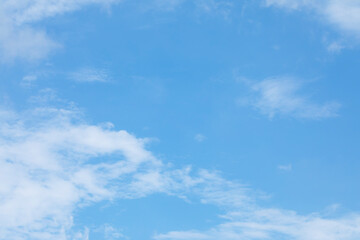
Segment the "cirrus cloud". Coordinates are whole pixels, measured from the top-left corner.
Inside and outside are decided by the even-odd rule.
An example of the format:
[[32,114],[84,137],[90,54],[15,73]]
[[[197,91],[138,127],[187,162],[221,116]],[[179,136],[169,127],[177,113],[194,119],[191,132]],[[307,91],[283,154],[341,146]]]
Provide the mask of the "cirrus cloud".
[[300,81],[290,77],[272,77],[256,83],[251,82],[246,80],[245,83],[250,89],[253,95],[245,101],[240,101],[238,102],[248,104],[252,106],[263,114],[268,116],[269,118],[273,118],[278,115],[281,116],[289,116],[301,119],[322,119],[332,117],[336,117],[338,110],[341,106],[338,102],[334,101],[322,103],[316,103],[308,97],[300,93],[300,91],[303,85]]

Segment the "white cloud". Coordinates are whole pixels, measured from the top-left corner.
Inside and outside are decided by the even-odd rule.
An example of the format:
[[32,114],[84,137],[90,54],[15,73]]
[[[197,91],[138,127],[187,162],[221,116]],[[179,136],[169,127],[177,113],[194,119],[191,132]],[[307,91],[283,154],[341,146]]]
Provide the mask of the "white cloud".
[[35,75],[27,75],[23,77],[20,83],[21,86],[28,87],[32,85],[37,79],[37,76]]
[[[107,9],[112,5],[121,2],[121,0],[30,0],[2,0],[0,3],[0,61],[5,62],[12,62],[19,59],[29,61],[33,61],[45,58],[56,49],[61,47],[61,43],[59,43],[52,37],[48,35],[46,29],[42,29],[33,25],[46,19],[70,12],[75,11],[90,5],[99,5],[103,8]],[[196,6],[206,12],[214,12],[227,17],[229,14],[232,4],[231,0],[222,1],[206,0],[196,1]],[[147,3],[146,1],[139,7],[152,10],[161,10],[170,11],[174,10],[183,4],[187,0],[152,0]]]
[[199,142],[203,142],[206,138],[205,136],[199,133],[195,135],[194,138],[195,140]]
[[72,73],[69,75],[70,79],[71,79],[78,82],[105,82],[111,80],[107,71],[103,69],[87,68],[82,68],[77,71]]
[[[0,111],[0,239],[87,239],[89,235],[89,229],[76,233],[72,232],[74,210],[102,200],[140,198],[156,192],[160,192],[188,199],[194,197],[208,203],[228,204],[235,200],[240,204],[244,204],[249,200],[244,195],[246,191],[241,185],[236,185],[223,179],[216,174],[203,170],[196,174],[191,174],[191,168],[177,169],[169,169],[150,152],[145,149],[146,139],[137,138],[125,131],[116,131],[111,128],[88,124],[82,121],[79,113],[70,109],[62,109],[46,107],[33,109],[22,113],[6,110]],[[237,199],[227,199],[226,195],[222,194],[223,189],[227,189],[229,193],[237,193]],[[111,231],[109,227],[107,232],[114,238],[121,236],[119,232]]]
[[109,240],[122,239],[128,239],[128,238],[124,236],[120,230],[115,228],[108,224],[107,223],[104,227],[104,231],[105,239]]
[[265,0],[265,2],[267,6],[271,6],[274,5],[274,6],[287,8],[293,10],[308,6],[311,7],[311,6],[314,7],[324,2],[323,0]]
[[[22,114],[6,111],[1,113],[0,143],[1,141],[0,154],[0,239],[65,239],[72,224],[72,211],[79,206],[104,199],[116,198],[118,189],[108,186],[110,180],[130,175],[136,171],[139,166],[145,163],[155,168],[162,165],[143,147],[147,139],[139,139],[124,131],[116,131],[82,123],[73,123],[76,113],[62,109],[38,109]],[[101,158],[97,163],[90,163],[88,159]]]
[[[331,219],[327,219],[317,214],[313,214],[306,216],[299,215],[292,211],[288,211],[279,209],[273,209],[260,208],[245,212],[230,212],[224,217],[228,219],[226,222],[206,231],[175,231],[163,234],[155,235],[155,239],[171,240],[190,239],[195,240],[199,239],[208,240],[215,240],[219,239],[226,240],[242,239],[247,240],[258,240],[262,239],[277,240],[281,239],[304,240],[356,240],[360,238],[360,215],[349,215],[341,218]],[[191,238],[186,237],[191,236]]]
[[89,4],[100,4],[105,7],[106,7],[113,3],[118,2],[118,0],[50,0],[46,1],[42,0],[20,0],[15,2],[10,0],[2,1],[1,9],[6,10],[11,13],[10,17],[16,24],[20,24],[38,21],[48,17],[52,17],[61,14],[77,10]]
[[341,50],[345,48],[345,45],[339,42],[333,42],[329,44],[327,48],[328,51],[331,52],[336,53],[341,52]]
[[286,165],[279,165],[278,168],[279,170],[286,171],[291,171],[292,169],[292,165],[290,164]]
[[274,6],[292,10],[301,10],[305,9],[310,10],[316,13],[317,15],[322,17],[325,21],[333,25],[338,29],[345,33],[347,33],[360,38],[360,2],[357,0],[265,0],[266,6]]
[[204,239],[208,239],[208,235],[205,233],[198,232],[194,231],[188,231],[184,232],[178,231],[173,231],[166,234],[160,234],[154,237],[156,239],[170,239],[183,240],[187,240],[192,239],[190,240]]
[[178,7],[184,2],[187,0],[153,0],[150,5],[150,9],[155,9],[165,11],[172,11],[176,9]]
[[15,26],[11,21],[3,19],[10,17],[1,13],[0,9],[0,60],[4,62],[10,62],[18,58],[23,59],[29,61],[37,60],[46,57],[51,51],[60,46],[49,38],[43,30],[37,30],[27,26]]
[[218,15],[222,16],[226,19],[228,19],[232,10],[234,6],[234,2],[230,0],[199,0],[201,1],[196,1],[196,3],[199,8],[207,13],[214,13]]
[[336,25],[340,28],[346,31],[356,33],[360,38],[360,2],[356,0],[330,0],[324,9],[324,13],[328,18],[328,20],[332,23]]
[[248,83],[255,96],[246,102],[251,105],[264,114],[271,118],[275,117],[276,115],[291,116],[296,118],[313,119],[319,119],[333,117],[337,116],[337,112],[340,106],[340,104],[336,102],[329,102],[321,104],[315,103],[305,96],[301,95],[299,92],[302,86],[301,82],[291,78],[285,77],[276,77],[274,78],[269,78],[257,83]]
[[[137,138],[125,131],[117,131],[109,127],[86,124],[75,110],[52,108],[48,107],[34,109],[21,113],[2,109],[0,113],[0,239],[80,239],[85,240],[91,238],[91,229],[85,228],[80,232],[73,232],[73,213],[76,209],[85,207],[95,202],[123,198],[129,199],[143,197],[156,192],[175,196],[191,201],[200,201],[204,204],[211,204],[227,210],[225,223],[218,225],[207,231],[174,231],[155,236],[156,239],[232,239],[279,239],[278,236],[283,236],[287,239],[332,240],[354,240],[360,238],[360,216],[356,214],[334,219],[326,218],[316,213],[304,216],[286,210],[262,208],[255,203],[258,196],[247,186],[223,178],[217,173],[203,170],[193,173],[190,167],[178,169],[170,169],[145,148],[148,139]],[[110,238],[127,238],[117,229],[106,225],[103,232]]]
[[51,17],[68,12],[77,10],[84,6],[91,4],[99,4],[103,6],[107,6],[112,3],[117,2],[116,0],[82,0],[78,1],[74,0],[51,0],[47,1],[39,0],[19,0],[15,1],[11,0],[5,0],[0,2],[0,60],[4,62],[9,62],[19,59],[30,61],[37,60],[45,57],[53,50],[61,46],[48,36],[45,30],[36,28],[31,25],[34,23],[40,21],[46,18]]
[[151,0],[149,1],[145,1],[139,6],[145,10],[153,10],[168,11],[172,11],[176,10],[186,3],[193,4],[196,9],[206,13],[210,13],[222,16],[226,18],[229,14],[234,4],[233,0],[200,0],[196,1],[182,0]]

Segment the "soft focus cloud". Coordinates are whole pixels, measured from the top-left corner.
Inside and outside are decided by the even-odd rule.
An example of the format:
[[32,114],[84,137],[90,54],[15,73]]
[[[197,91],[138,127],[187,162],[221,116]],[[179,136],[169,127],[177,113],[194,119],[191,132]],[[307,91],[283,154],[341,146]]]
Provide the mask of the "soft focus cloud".
[[33,26],[33,24],[46,18],[51,17],[68,12],[77,10],[87,5],[94,4],[99,4],[105,7],[118,1],[114,0],[61,0],[57,1],[51,0],[47,1],[39,0],[19,0],[15,1],[9,0],[0,1],[0,60],[4,62],[10,62],[19,59],[30,61],[37,60],[45,57],[52,51],[61,45],[48,36],[45,29],[40,29]]
[[[103,8],[107,9],[112,5],[122,1],[120,0],[50,0],[46,1],[42,0],[19,0],[15,1],[9,0],[0,1],[0,61],[5,62],[12,62],[19,59],[27,61],[33,61],[45,58],[53,51],[62,46],[53,37],[48,35],[46,29],[35,27],[35,24],[48,18],[78,10],[90,5],[99,5]],[[221,1],[205,0],[196,2],[196,6],[206,12],[215,12],[227,16],[232,5],[231,1]],[[183,4],[187,0],[152,0],[148,2],[145,1],[142,7],[157,10],[166,11],[170,11],[174,10]]]
[[106,82],[110,80],[110,78],[107,70],[103,69],[87,68],[83,68],[71,73],[70,72],[69,78],[72,80],[79,82]]
[[286,77],[277,77],[273,78],[269,78],[257,83],[246,82],[254,95],[246,101],[241,101],[253,106],[256,109],[270,118],[272,118],[278,115],[283,116],[289,116],[297,118],[310,119],[319,119],[333,117],[337,116],[337,112],[340,106],[340,104],[336,102],[317,103],[300,93],[302,86],[301,82],[292,78]]
[[12,23],[8,18],[7,14],[3,14],[0,9],[0,60],[3,62],[10,62],[16,59],[22,59],[27,61],[31,61],[40,59],[46,57],[51,51],[60,46],[56,42],[49,38],[46,33],[42,30],[32,28],[28,26],[22,26],[24,25],[17,26]]
[[199,133],[195,135],[194,138],[197,142],[204,142],[202,141],[206,140],[206,136],[205,136],[202,134]]
[[20,85],[25,87],[29,87],[33,85],[33,83],[37,81],[38,77],[35,75],[29,74],[31,75],[27,75],[23,77],[20,83]]
[[286,164],[288,165],[278,165],[278,169],[284,171],[291,171],[292,169],[292,165],[290,164]]
[[313,12],[317,15],[323,18],[327,23],[332,24],[336,28],[343,32],[351,35],[356,37],[360,40],[360,2],[357,0],[265,0],[266,6],[273,6],[287,9],[292,10],[309,10]]

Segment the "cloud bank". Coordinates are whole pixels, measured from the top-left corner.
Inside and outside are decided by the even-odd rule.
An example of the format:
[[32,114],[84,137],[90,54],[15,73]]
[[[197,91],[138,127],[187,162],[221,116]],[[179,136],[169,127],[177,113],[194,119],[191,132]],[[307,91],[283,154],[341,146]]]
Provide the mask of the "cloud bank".
[[[85,207],[93,203],[106,200],[127,199],[140,198],[156,192],[186,198],[196,197],[205,203],[224,204],[244,204],[250,201],[246,193],[246,188],[241,185],[224,180],[216,174],[205,170],[201,170],[194,174],[189,167],[178,169],[170,169],[145,148],[148,139],[138,138],[125,131],[116,131],[108,124],[104,126],[90,125],[82,121],[79,113],[75,110],[55,108],[36,108],[22,113],[6,110],[0,111],[0,239],[74,239],[76,235],[81,239],[87,239],[88,233],[72,232],[74,209]],[[223,194],[223,189],[227,190],[229,194],[237,194],[236,198]]]
[[3,109],[0,114],[0,239],[91,239],[91,231],[85,225],[84,232],[73,231],[73,216],[76,209],[83,208],[100,201],[141,198],[154,193],[160,193],[206,204],[211,204],[226,210],[222,217],[225,222],[206,231],[191,230],[187,231],[173,231],[156,235],[153,239],[230,239],[265,239],[354,240],[360,238],[360,215],[355,213],[338,218],[329,218],[317,213],[306,215],[300,215],[293,211],[273,208],[265,208],[257,204],[258,195],[250,188],[237,182],[226,180],[217,173],[202,169],[192,172],[191,167],[177,168],[170,168],[145,148],[149,139],[139,138],[125,131],[115,131],[111,124],[103,125],[92,125],[83,121],[80,114],[77,110],[46,107],[32,109],[22,113]]
[[[109,186],[110,180],[117,179],[118,181],[135,172],[140,165],[148,164],[156,168],[160,163],[143,147],[147,139],[138,139],[125,131],[113,131],[97,126],[93,126],[82,123],[74,123],[76,117],[74,112],[62,109],[36,109],[23,114],[7,111],[1,111],[0,146],[0,239],[70,239],[68,235],[72,225],[72,211],[77,207],[82,206],[105,199],[110,199],[120,195],[124,197],[129,197],[137,195],[136,189],[120,193],[117,187]],[[96,163],[96,159],[102,156],[106,158]],[[113,154],[112,158],[108,159],[108,154]],[[89,162],[90,159],[94,159],[95,163]]]

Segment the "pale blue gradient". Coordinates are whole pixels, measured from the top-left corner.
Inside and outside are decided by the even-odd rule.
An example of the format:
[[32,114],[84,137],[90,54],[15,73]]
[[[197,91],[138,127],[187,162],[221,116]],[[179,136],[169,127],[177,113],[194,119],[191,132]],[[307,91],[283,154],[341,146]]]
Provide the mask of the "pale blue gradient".
[[[0,66],[0,94],[3,108],[21,112],[40,107],[72,108],[80,112],[82,121],[95,125],[111,122],[116,130],[123,129],[139,138],[152,138],[146,147],[155,157],[174,170],[191,165],[195,173],[200,169],[219,172],[223,179],[244,184],[250,189],[258,206],[296,211],[300,215],[307,216],[315,212],[327,217],[360,213],[360,174],[360,124],[360,67],[359,40],[354,33],[346,31],[309,7],[293,10],[267,5],[262,1],[179,1],[174,5],[164,5],[159,1],[134,1],[124,1],[104,7],[94,4],[84,5],[73,11],[68,11],[28,23],[30,27],[46,31],[48,37],[58,44],[46,57],[33,60],[24,59],[4,60]],[[233,207],[202,203],[192,189],[181,195],[156,192],[137,199],[108,199],[85,206],[76,206],[73,214],[74,224],[70,231],[89,229],[89,239],[148,239],[173,231],[189,231],[206,232],[225,221],[220,216],[233,211]],[[272,97],[282,96],[279,102],[274,101],[276,111],[269,110],[268,99],[263,97],[264,91],[253,88],[270,79],[283,79],[278,84],[289,83],[299,86],[293,91],[288,91],[292,86],[275,92]],[[292,99],[303,101],[290,106],[290,110],[284,110],[280,102]],[[340,41],[345,46],[337,52],[329,50],[329,44]],[[320,108],[328,103],[335,104],[325,113],[317,114]],[[119,233],[105,236],[105,229],[117,229]],[[102,162],[103,155],[93,161]]]

